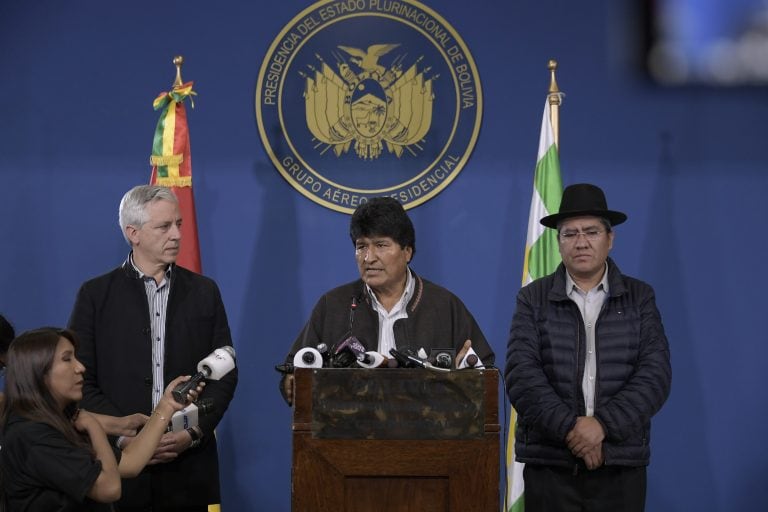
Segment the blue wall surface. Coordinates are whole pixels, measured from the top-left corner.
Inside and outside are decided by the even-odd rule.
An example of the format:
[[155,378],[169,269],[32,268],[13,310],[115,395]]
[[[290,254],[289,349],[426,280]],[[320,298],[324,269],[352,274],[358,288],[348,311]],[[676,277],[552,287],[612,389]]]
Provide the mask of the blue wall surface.
[[[671,345],[674,374],[672,395],[654,422],[647,511],[768,510],[768,449],[765,440],[768,406],[764,391],[768,341],[765,328],[767,273],[760,263],[768,250],[766,194],[768,190],[767,96],[765,88],[663,88],[648,81],[641,68],[642,1],[446,0],[429,4],[456,28],[474,55],[484,91],[484,116],[477,146],[466,168],[439,196],[410,211],[417,230],[418,252],[412,268],[457,293],[473,312],[502,362],[519,282],[542,109],[548,84],[547,59],[559,60],[558,82],[566,94],[561,116],[561,163],[564,183],[595,182],[605,189],[611,207],[627,212],[630,220],[618,229],[613,254],[623,271],[653,284]],[[254,112],[254,91],[261,62],[273,38],[308,2],[233,1],[201,2],[7,1],[0,5],[0,310],[22,330],[46,324],[66,324],[79,283],[119,264],[128,251],[117,225],[117,202],[129,187],[149,180],[148,158],[157,117],[150,104],[173,80],[172,56],[184,54],[183,77],[194,81],[198,96],[189,114],[196,201],[204,272],[220,284],[238,352],[241,378],[236,397],[219,430],[225,511],[246,510],[282,511],[290,508],[290,410],[278,395],[275,364],[280,362],[321,292],[357,276],[347,232],[348,216],[319,206],[296,192],[276,171],[260,143]]]

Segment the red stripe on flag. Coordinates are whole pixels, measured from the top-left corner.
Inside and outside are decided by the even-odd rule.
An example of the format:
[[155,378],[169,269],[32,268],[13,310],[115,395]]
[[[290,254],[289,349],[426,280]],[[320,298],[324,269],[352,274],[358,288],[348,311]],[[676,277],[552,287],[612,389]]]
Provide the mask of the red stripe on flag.
[[[178,199],[182,222],[181,234],[182,238],[180,251],[177,260],[177,264],[185,268],[198,273],[202,273],[193,189],[190,183],[190,186],[174,186],[170,187]],[[185,105],[181,102],[175,104],[176,121],[175,125],[173,154],[183,154],[183,159],[179,167],[179,176],[192,178],[190,142]],[[149,184],[157,184],[157,167],[153,165]]]
[[191,165],[190,144],[186,110],[184,104],[180,102],[176,104],[176,123],[174,137],[173,154],[183,154],[183,160],[179,167],[179,176],[191,176]]
[[195,209],[194,196],[192,187],[173,187],[172,189],[178,198],[181,213],[183,221],[181,230],[182,236],[181,246],[177,261],[179,265],[190,270],[198,273],[202,273],[201,260],[200,256],[198,234]]

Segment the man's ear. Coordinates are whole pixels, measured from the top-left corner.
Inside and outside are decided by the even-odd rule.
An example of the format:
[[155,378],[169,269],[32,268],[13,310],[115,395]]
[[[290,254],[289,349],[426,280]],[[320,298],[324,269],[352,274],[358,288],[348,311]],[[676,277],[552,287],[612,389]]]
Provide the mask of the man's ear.
[[132,246],[138,245],[139,238],[138,235],[138,229],[132,225],[128,225],[124,230],[125,235],[128,240],[130,240]]

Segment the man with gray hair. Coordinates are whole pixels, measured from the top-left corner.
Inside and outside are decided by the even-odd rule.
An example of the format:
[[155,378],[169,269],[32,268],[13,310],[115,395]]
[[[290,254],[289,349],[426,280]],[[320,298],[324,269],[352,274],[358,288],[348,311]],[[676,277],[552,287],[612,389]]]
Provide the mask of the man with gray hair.
[[[119,224],[131,251],[122,265],[106,274],[87,281],[79,290],[69,323],[80,339],[77,357],[86,366],[82,405],[86,410],[117,416],[139,413],[150,414],[172,377],[193,373],[198,362],[218,347],[232,345],[230,330],[219,290],[214,281],[176,265],[181,241],[181,217],[177,197],[166,187],[143,185],[133,188],[124,195],[119,208]],[[214,431],[232,399],[237,381],[236,368],[220,380],[207,383],[204,396],[213,401],[213,412],[200,417],[198,426],[165,434],[149,465],[138,477],[124,482],[123,498],[117,505],[118,511],[207,511],[208,504],[220,503],[217,448]],[[121,437],[115,442],[121,449],[131,442],[131,437]]]

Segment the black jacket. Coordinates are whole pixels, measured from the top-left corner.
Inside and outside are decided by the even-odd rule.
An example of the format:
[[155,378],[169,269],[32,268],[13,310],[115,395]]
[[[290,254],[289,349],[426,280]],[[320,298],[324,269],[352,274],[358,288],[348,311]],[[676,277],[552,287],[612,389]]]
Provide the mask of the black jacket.
[[[586,414],[581,386],[584,368],[586,334],[579,309],[566,294],[566,272],[562,263],[553,274],[537,280],[520,290],[508,344],[505,374],[509,399],[518,414],[515,444],[516,457],[520,462],[571,467],[579,461],[568,450],[565,439],[578,417]],[[650,419],[661,408],[670,391],[671,373],[669,350],[652,288],[646,283],[621,274],[617,266],[608,259],[609,295],[596,322],[597,380],[595,402],[595,416],[606,432],[603,449],[606,465],[642,466],[649,463]]]
[[[429,353],[430,348],[453,348],[458,351],[467,339],[472,340],[472,348],[487,367],[494,364],[494,354],[475,320],[460,299],[447,290],[420,277],[412,272],[415,283],[414,294],[407,307],[408,317],[396,321],[393,330],[398,349],[409,348],[415,352],[422,347]],[[322,342],[332,347],[351,335],[356,336],[368,350],[378,350],[378,314],[373,308],[370,296],[362,280],[357,280],[329,291],[320,298],[313,310],[309,320],[295,341],[286,359],[291,362],[294,354],[303,347],[313,347]],[[350,332],[350,309],[353,297],[357,304]]]
[[[99,413],[120,416],[136,413],[151,414],[152,348],[149,308],[144,283],[128,262],[110,272],[84,283],[78,293],[69,324],[79,337],[77,357],[86,367],[84,382],[82,407]],[[120,503],[128,507],[148,504],[152,488],[162,490],[157,494],[166,506],[175,507],[219,503],[218,457],[214,429],[224,414],[233,396],[237,381],[237,368],[219,380],[207,382],[203,397],[213,399],[214,411],[200,418],[199,423],[205,437],[200,447],[188,449],[172,462],[147,466],[137,478],[123,480],[123,498]],[[174,265],[166,313],[164,386],[179,375],[187,375],[196,371],[197,363],[218,347],[232,344],[231,335],[219,289],[213,280]]]

